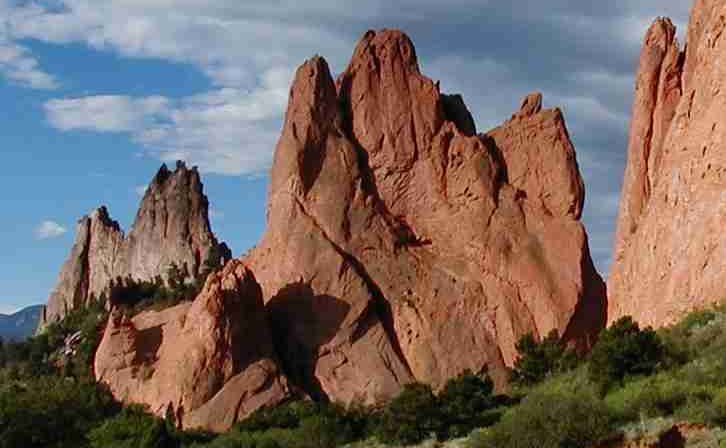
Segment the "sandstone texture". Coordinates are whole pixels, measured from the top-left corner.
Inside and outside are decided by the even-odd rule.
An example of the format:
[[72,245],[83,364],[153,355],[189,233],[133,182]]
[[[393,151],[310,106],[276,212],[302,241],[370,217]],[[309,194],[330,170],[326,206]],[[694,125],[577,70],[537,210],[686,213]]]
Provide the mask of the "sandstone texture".
[[158,275],[165,276],[167,268],[174,262],[180,267],[186,266],[189,278],[196,278],[207,260],[213,257],[230,258],[230,252],[224,243],[219,244],[211,230],[208,217],[208,204],[197,168],[188,169],[183,163],[178,163],[175,171],[171,172],[165,165],[159,170],[146,191],[131,231],[126,237],[118,224],[111,219],[106,208],[102,207],[80,220],[76,234],[76,241],[67,260],[63,266],[57,285],[51,294],[40,326],[59,320],[70,311],[87,304],[92,297],[98,298],[107,291],[111,281],[121,277],[130,277],[136,280],[150,280]]
[[681,51],[675,37],[675,29],[668,19],[658,19],[648,32],[641,56],[628,156],[615,248],[615,258],[608,281],[609,303],[608,321],[630,314],[642,324],[661,326],[673,323],[690,311],[724,300],[723,287],[725,281],[726,239],[722,236],[726,215],[726,156],[722,149],[726,136],[726,66],[720,63],[726,58],[726,41],[722,38],[726,20],[726,0],[697,0],[693,8],[688,33],[688,49]]
[[291,396],[290,387],[277,362],[260,288],[251,272],[240,261],[231,261],[220,271],[210,274],[201,293],[194,301],[160,311],[146,311],[130,318],[115,308],[112,312],[96,355],[94,369],[97,380],[108,385],[115,397],[125,403],[140,403],[148,405],[151,411],[163,417],[170,408],[175,415],[177,424],[184,428],[203,428],[219,432],[229,430],[233,423],[264,407],[277,405]]
[[479,134],[461,96],[441,94],[438,84],[421,74],[413,44],[402,32],[387,30],[364,34],[347,69],[334,82],[325,59],[314,57],[299,68],[293,84],[282,134],[276,149],[271,176],[267,230],[260,244],[243,259],[260,282],[278,355],[291,382],[315,396],[342,402],[380,403],[394,396],[403,384],[415,380],[441,387],[447,379],[468,369],[478,373],[487,371],[501,387],[516,356],[515,342],[528,331],[542,337],[554,329],[571,343],[586,349],[606,321],[605,286],[593,266],[581,217],[585,190],[561,111],[542,109],[542,95],[531,94],[507,123],[485,134]]

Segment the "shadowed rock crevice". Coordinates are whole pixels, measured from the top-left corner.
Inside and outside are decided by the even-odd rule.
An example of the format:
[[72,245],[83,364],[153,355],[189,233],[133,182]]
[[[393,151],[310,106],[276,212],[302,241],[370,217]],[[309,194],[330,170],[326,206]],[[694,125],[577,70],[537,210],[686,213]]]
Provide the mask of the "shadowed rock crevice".
[[323,348],[335,337],[350,309],[350,305],[344,301],[328,295],[316,295],[311,286],[302,282],[287,285],[268,301],[266,306],[275,347],[282,361],[283,369],[290,380],[313,398],[319,400],[327,400],[328,398],[315,375],[315,370],[318,357]]
[[453,95],[442,94],[441,97],[443,110],[447,120],[453,122],[456,126],[458,130],[467,136],[472,136],[476,135],[476,126],[472,116],[464,101],[463,97],[459,94],[451,94]]

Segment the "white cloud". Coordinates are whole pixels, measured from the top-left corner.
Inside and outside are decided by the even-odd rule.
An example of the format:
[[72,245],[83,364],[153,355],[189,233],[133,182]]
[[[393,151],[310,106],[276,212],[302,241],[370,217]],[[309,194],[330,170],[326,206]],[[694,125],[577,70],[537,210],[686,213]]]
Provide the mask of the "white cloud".
[[177,100],[157,96],[141,98],[122,96],[93,96],[78,98],[49,100],[45,105],[46,115],[51,126],[63,131],[80,130],[128,133],[151,154],[165,161],[184,160],[200,167],[201,171],[225,174],[255,174],[268,168],[277,137],[291,79],[292,68],[276,67],[262,73],[260,86],[251,91],[228,87]]
[[0,74],[10,81],[22,86],[36,89],[47,90],[52,90],[58,88],[58,83],[54,77],[40,69],[38,61],[33,57],[29,53],[24,47],[10,42],[3,42],[2,32],[0,29]]
[[46,220],[39,224],[35,231],[35,238],[39,240],[44,240],[57,238],[63,235],[67,232],[67,229],[56,222],[51,220]]
[[148,186],[144,185],[140,185],[135,187],[134,186],[134,191],[138,196],[143,197],[145,194],[148,188]]
[[148,124],[163,118],[169,114],[168,99],[158,96],[136,99],[125,96],[104,95],[69,99],[56,99],[47,101],[44,106],[47,117],[52,126],[62,131],[77,130],[89,130],[103,132],[134,132],[144,128]]

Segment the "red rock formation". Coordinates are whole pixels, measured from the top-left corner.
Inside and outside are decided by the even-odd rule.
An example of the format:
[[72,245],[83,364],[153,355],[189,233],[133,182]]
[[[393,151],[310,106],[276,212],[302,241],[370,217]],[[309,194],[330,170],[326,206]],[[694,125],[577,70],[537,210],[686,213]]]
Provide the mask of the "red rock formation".
[[720,63],[726,56],[723,36],[726,0],[698,0],[694,6],[688,32],[688,47],[684,57],[679,55],[672,25],[666,20],[658,20],[648,33],[641,61],[626,175],[616,245],[616,257],[609,280],[609,321],[628,314],[644,324],[660,326],[674,322],[688,312],[723,300],[723,286],[726,276],[722,266],[726,257],[726,239],[721,237],[726,209],[724,190],[726,183],[726,158],[721,148],[726,135],[726,123],[722,115],[726,105],[724,85],[726,66]]
[[395,395],[403,384],[416,379],[438,386],[464,370],[488,371],[501,386],[505,380],[505,369],[516,358],[515,342],[528,331],[543,336],[554,328],[571,341],[586,347],[605,322],[604,286],[590,259],[585,231],[579,220],[584,197],[583,185],[562,115],[558,110],[541,111],[541,96],[529,96],[519,113],[501,127],[485,135],[475,135],[474,123],[460,98],[441,95],[438,85],[420,73],[414,48],[408,37],[397,31],[368,32],[358,45],[348,68],[334,84],[326,62],[317,56],[298,69],[291,93],[283,131],[276,150],[271,180],[267,231],[261,243],[245,259],[261,284],[281,357],[292,380],[310,392],[343,402],[379,403]]
[[68,312],[88,303],[92,296],[99,297],[108,289],[110,282],[118,277],[131,277],[137,280],[150,280],[158,275],[165,276],[167,268],[174,262],[180,267],[186,265],[190,279],[196,277],[207,259],[220,256],[230,258],[229,251],[223,243],[219,244],[211,231],[208,216],[208,204],[198,172],[179,163],[173,173],[163,166],[154,178],[146,192],[130,233],[125,237],[117,222],[111,220],[105,207],[100,208],[79,222],[75,244],[62,269],[57,286],[51,294],[40,327],[63,317]]
[[221,271],[210,275],[203,290],[193,302],[159,311],[145,311],[130,319],[117,310],[113,311],[95,357],[95,374],[98,381],[107,384],[115,397],[125,403],[144,403],[157,415],[164,416],[170,405],[180,425],[186,428],[203,428],[215,431],[226,431],[236,422],[260,408],[278,404],[291,396],[287,381],[278,367],[260,289],[251,272],[239,261],[232,261]]
[[636,84],[636,93],[634,101],[628,153],[628,157],[616,236],[616,259],[624,248],[630,235],[635,232],[642,214],[649,200],[653,186],[658,174],[658,168],[662,155],[663,143],[681,95],[681,76],[683,60],[676,37],[676,29],[669,19],[658,19],[653,24],[645,37]]

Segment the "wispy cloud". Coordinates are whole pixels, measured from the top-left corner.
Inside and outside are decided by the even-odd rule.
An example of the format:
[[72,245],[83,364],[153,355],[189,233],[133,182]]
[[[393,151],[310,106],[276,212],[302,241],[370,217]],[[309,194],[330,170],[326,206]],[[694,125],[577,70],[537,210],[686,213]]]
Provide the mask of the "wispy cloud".
[[22,46],[8,42],[3,42],[2,34],[0,34],[0,74],[13,83],[26,87],[43,90],[52,90],[58,88],[59,85],[55,77],[40,69],[38,61]]
[[292,69],[274,68],[262,74],[260,85],[252,91],[229,87],[177,100],[156,96],[140,98],[125,96],[96,96],[49,100],[44,106],[48,121],[54,127],[62,131],[82,130],[100,132],[125,132],[146,148],[149,153],[165,161],[182,159],[200,167],[201,171],[225,174],[255,174],[268,168],[279,130],[281,117],[287,98]]
[[62,131],[77,130],[89,130],[101,132],[136,132],[169,115],[168,100],[162,97],[156,96],[138,99],[125,96],[108,95],[77,98],[48,100],[44,106],[47,117],[52,126]]
[[45,220],[39,224],[36,228],[34,233],[37,240],[45,240],[57,238],[63,235],[67,232],[67,229],[58,223],[54,221],[50,220]]

